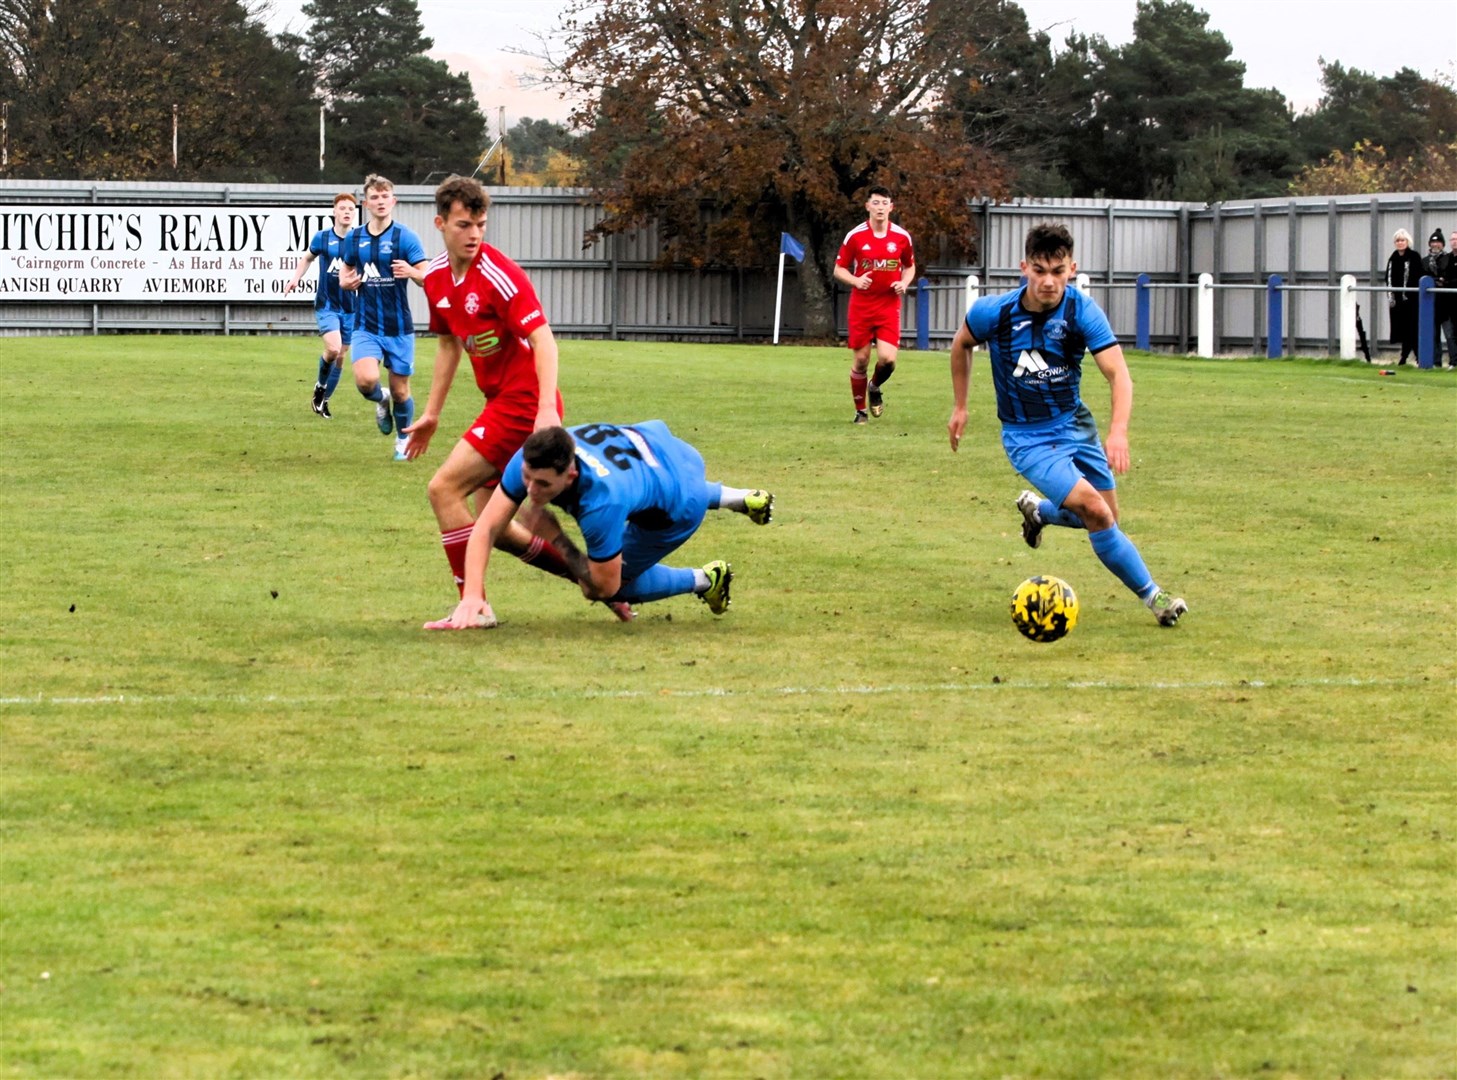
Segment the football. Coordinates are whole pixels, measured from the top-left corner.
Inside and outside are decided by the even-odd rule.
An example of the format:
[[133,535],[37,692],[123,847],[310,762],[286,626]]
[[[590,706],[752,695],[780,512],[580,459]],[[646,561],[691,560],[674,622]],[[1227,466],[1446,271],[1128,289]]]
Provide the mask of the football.
[[1059,578],[1039,575],[1029,578],[1018,586],[1013,595],[1010,607],[1013,623],[1023,635],[1033,641],[1043,643],[1059,640],[1076,626],[1079,609],[1078,599],[1071,586]]

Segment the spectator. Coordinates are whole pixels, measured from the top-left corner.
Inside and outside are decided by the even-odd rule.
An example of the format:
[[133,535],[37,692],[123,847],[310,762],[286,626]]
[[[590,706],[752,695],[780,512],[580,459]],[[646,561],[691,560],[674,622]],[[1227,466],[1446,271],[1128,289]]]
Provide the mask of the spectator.
[[[1406,293],[1394,292],[1388,294],[1392,339],[1401,345],[1399,365],[1406,365],[1409,355],[1417,349],[1417,335],[1419,298],[1416,291]],[[1385,273],[1385,283],[1388,288],[1416,290],[1423,272],[1422,260],[1411,248],[1411,235],[1404,229],[1398,229],[1393,237],[1394,250],[1388,260]]]
[[[1439,296],[1438,300],[1445,299],[1447,306],[1447,317],[1445,327],[1448,341],[1449,361],[1449,370],[1457,369],[1457,343],[1454,343],[1454,331],[1457,331],[1457,295],[1448,295],[1444,298]],[[1453,229],[1451,233],[1447,250],[1448,271],[1441,287],[1449,289],[1457,289],[1457,229]],[[1438,358],[1434,358],[1434,364],[1438,362]]]
[[[1457,267],[1453,267],[1453,253],[1445,251],[1445,240],[1442,228],[1436,228],[1429,238],[1429,252],[1423,260],[1423,274],[1434,278],[1434,287],[1444,289],[1457,287]],[[1441,367],[1442,341],[1445,335],[1450,366],[1457,367],[1457,342],[1454,338],[1452,295],[1440,293],[1433,297],[1434,303],[1436,328],[1434,346],[1433,367]]]

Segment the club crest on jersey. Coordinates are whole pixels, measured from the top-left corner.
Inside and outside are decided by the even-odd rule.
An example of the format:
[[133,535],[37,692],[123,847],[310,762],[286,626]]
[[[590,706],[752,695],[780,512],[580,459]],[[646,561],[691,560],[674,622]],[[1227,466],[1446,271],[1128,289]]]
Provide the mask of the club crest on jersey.
[[1056,342],[1062,341],[1066,336],[1069,327],[1065,319],[1054,319],[1047,322],[1044,326],[1043,332],[1046,340]]
[[895,254],[898,250],[898,245],[892,241],[886,244],[886,251],[890,254]]
[[381,255],[390,255],[393,250],[392,242],[388,240],[382,240],[380,243],[380,251]]
[[466,295],[464,304],[465,310],[469,315],[475,315],[480,309],[480,300],[476,293],[472,292]]

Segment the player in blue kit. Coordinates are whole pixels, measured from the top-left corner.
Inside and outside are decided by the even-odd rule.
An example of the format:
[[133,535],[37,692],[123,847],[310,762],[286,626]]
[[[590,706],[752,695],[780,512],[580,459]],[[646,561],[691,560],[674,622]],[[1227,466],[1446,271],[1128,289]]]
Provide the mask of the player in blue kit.
[[[768,491],[732,488],[707,480],[703,458],[693,446],[673,436],[662,420],[620,426],[604,423],[545,428],[534,432],[508,462],[499,484],[476,521],[467,549],[463,598],[450,619],[426,625],[431,629],[491,628],[497,623],[484,591],[490,551],[520,511],[520,523],[559,549],[589,600],[640,603],[691,593],[699,596],[714,614],[723,614],[730,605],[731,566],[718,559],[699,569],[672,568],[660,563],[696,532],[709,509],[733,510],[762,525],[771,521],[774,499]],[[549,509],[553,504],[578,521],[586,551],[584,555],[566,536]]]
[[[414,329],[408,294],[409,281],[423,282],[428,263],[419,235],[392,219],[396,200],[392,181],[372,174],[363,183],[368,221],[352,232],[346,245],[340,279],[344,288],[357,291],[358,306],[353,341],[353,370],[357,390],[376,405],[376,420],[381,434],[397,433],[394,460],[405,461],[408,438],[402,432],[414,422],[414,403],[409,385],[415,362]],[[389,372],[388,391],[381,385],[381,366]]]
[[[950,347],[954,406],[948,425],[951,448],[956,451],[966,426],[973,347],[987,345],[1004,448],[1014,468],[1046,497],[1024,490],[1016,501],[1023,516],[1023,536],[1029,547],[1039,547],[1046,524],[1087,530],[1094,551],[1105,566],[1139,597],[1163,626],[1173,626],[1188,609],[1186,602],[1162,590],[1150,575],[1137,548],[1119,529],[1114,473],[1126,473],[1130,463],[1128,429],[1132,406],[1132,383],[1121,348],[1098,304],[1067,284],[1076,273],[1072,236],[1063,225],[1039,224],[1028,231],[1021,268],[1027,283],[1011,293],[980,299],[971,306]],[[1089,351],[1111,388],[1111,415],[1106,445],[1100,444],[1096,422],[1080,397],[1081,359]]]
[[314,412],[326,420],[332,416],[328,403],[339,380],[344,355],[351,343],[356,298],[354,293],[341,287],[339,280],[344,245],[349,235],[358,203],[352,193],[340,193],[333,198],[333,227],[319,230],[311,239],[307,253],[299,260],[294,277],[285,290],[285,296],[295,290],[315,259],[319,260],[319,272],[314,301],[316,323],[322,340],[322,349],[311,404]]

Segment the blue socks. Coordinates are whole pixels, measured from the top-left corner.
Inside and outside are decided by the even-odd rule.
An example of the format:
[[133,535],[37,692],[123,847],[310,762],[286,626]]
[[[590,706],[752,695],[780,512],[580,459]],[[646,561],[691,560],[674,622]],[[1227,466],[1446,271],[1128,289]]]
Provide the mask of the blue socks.
[[385,383],[382,381],[376,385],[373,392],[360,389],[361,395],[371,402],[378,403],[387,399],[388,395],[388,390]]
[[397,435],[413,422],[414,414],[414,401],[412,396],[403,402],[393,402],[393,414],[395,426],[395,431]]
[[630,581],[624,583],[613,600],[634,603],[643,603],[694,592],[696,580],[694,570],[685,568],[681,569],[658,564],[651,567]]
[[1115,525],[1107,529],[1088,534],[1092,548],[1104,565],[1142,600],[1157,590],[1136,546]]
[[1044,525],[1054,525],[1071,528],[1080,529],[1086,528],[1084,522],[1073,512],[1057,506],[1048,499],[1042,498],[1038,506],[1038,513]]

